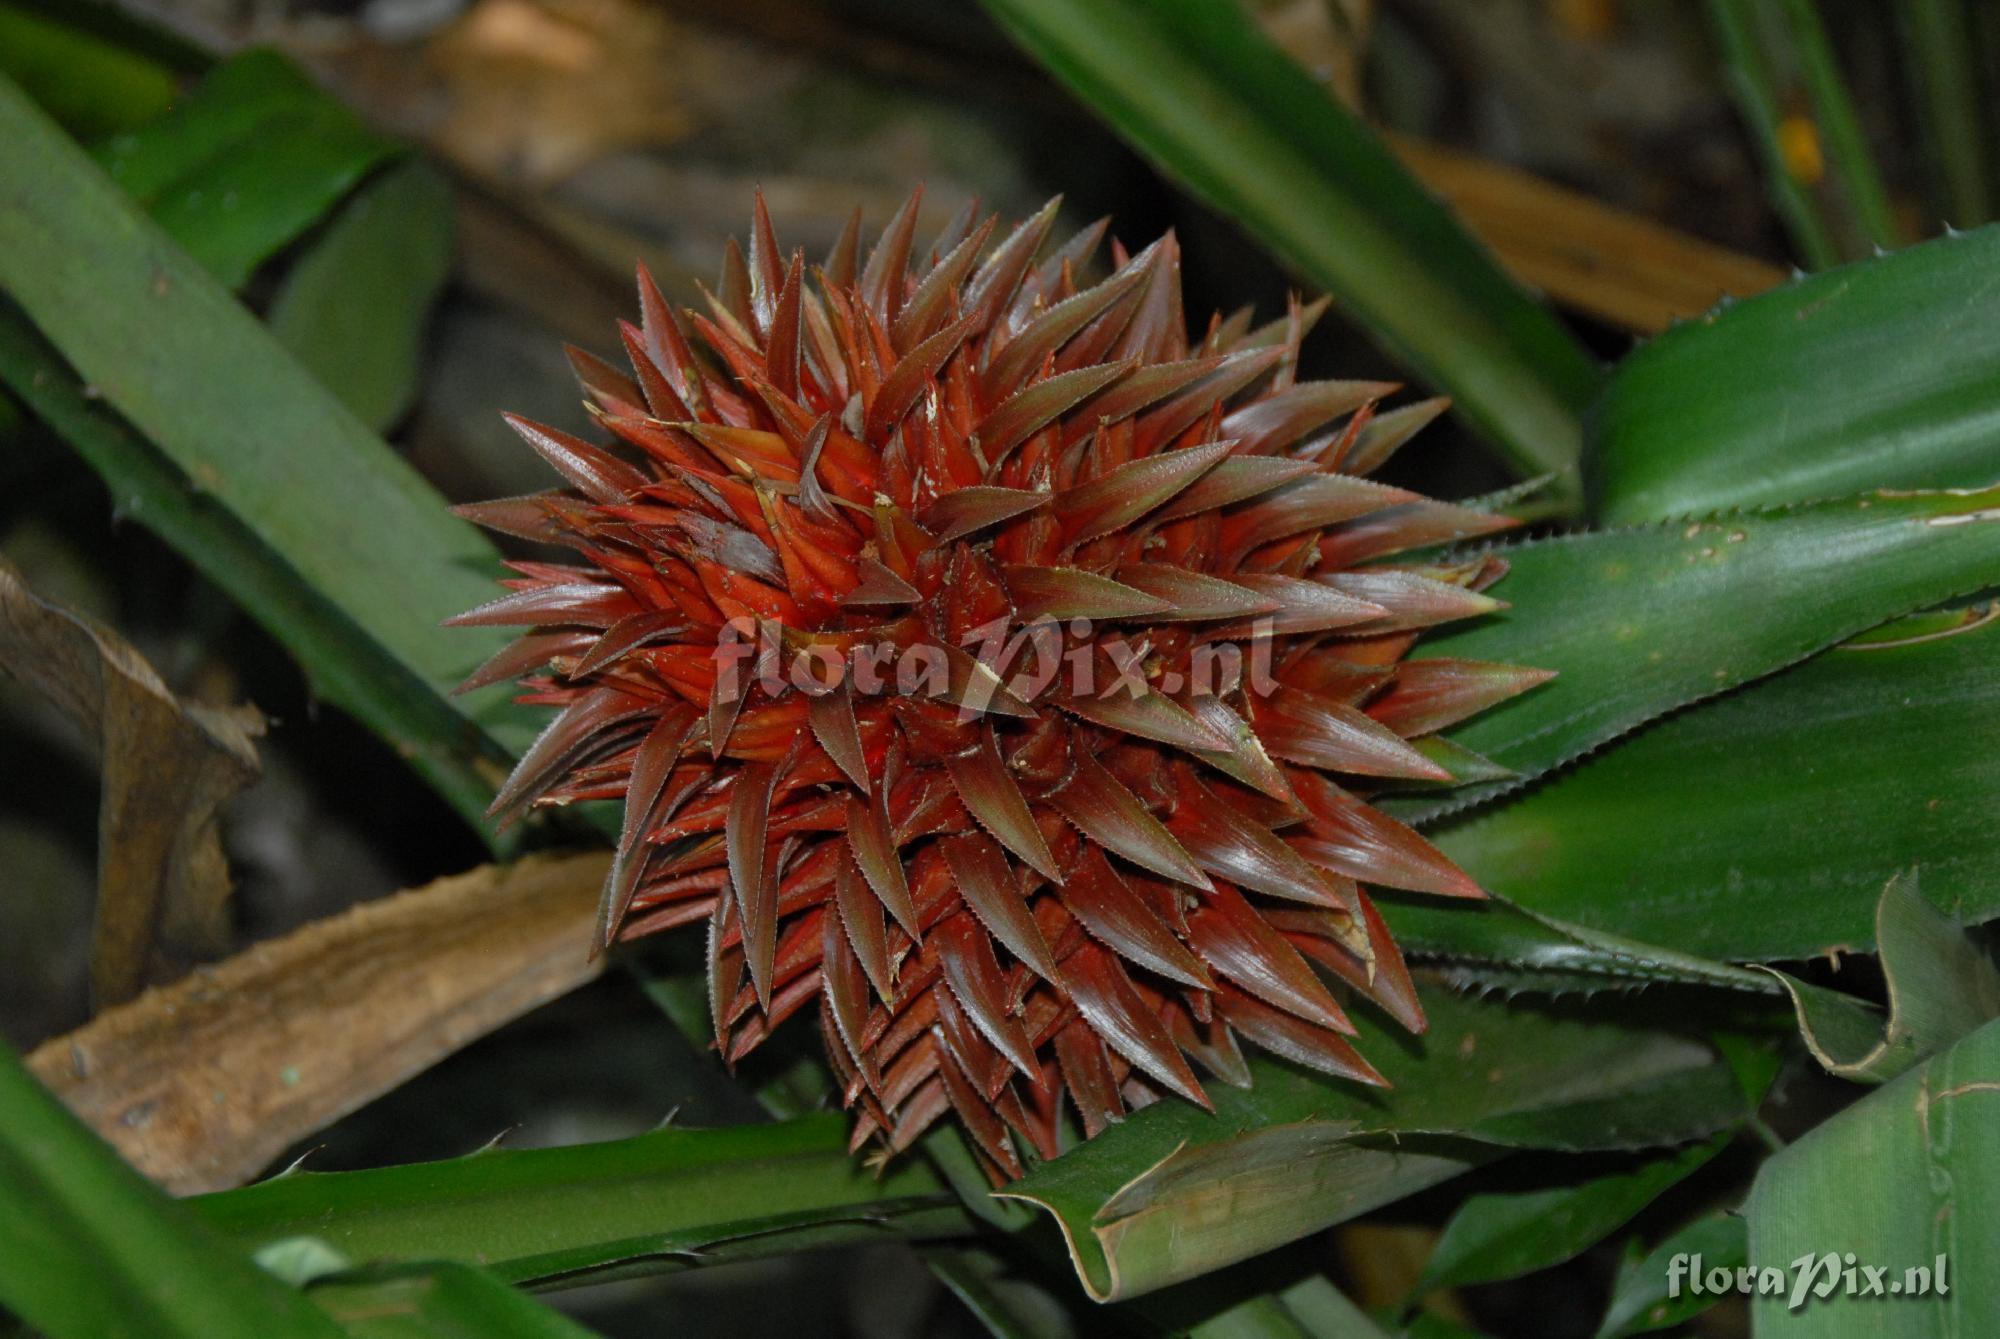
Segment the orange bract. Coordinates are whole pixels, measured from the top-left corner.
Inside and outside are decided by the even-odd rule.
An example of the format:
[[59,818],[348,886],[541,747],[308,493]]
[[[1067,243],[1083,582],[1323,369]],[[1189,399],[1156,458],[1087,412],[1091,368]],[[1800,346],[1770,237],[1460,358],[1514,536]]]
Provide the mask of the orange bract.
[[1180,305],[1178,248],[1171,235],[1085,284],[1104,224],[1048,250],[1053,204],[1003,237],[968,214],[920,253],[913,196],[860,266],[854,225],[822,268],[781,255],[760,198],[747,257],[733,246],[706,314],[672,311],[642,269],[639,326],[622,330],[631,376],[581,351],[572,358],[610,447],[510,419],[570,488],[462,509],[483,525],[576,550],[580,563],[515,562],[510,594],[456,620],[531,629],[468,683],[526,676],[527,700],[562,708],[501,791],[494,812],[594,798],[624,801],[623,841],[605,894],[604,939],[705,924],[717,1047],[732,1062],[817,997],[828,1056],[858,1117],[854,1138],[900,1149],[953,1109],[997,1180],[1021,1174],[1023,1149],[1056,1153],[1065,1091],[1086,1134],[1165,1093],[1207,1104],[1189,1058],[1228,1083],[1249,1081],[1236,1038],[1349,1080],[1381,1082],[1351,1044],[1342,998],[1359,991],[1413,1030],[1424,1020],[1400,955],[1359,882],[1466,897],[1480,890],[1419,835],[1368,805],[1352,788],[1451,777],[1412,741],[1540,681],[1537,671],[1404,656],[1422,627],[1490,610],[1499,559],[1382,561],[1505,526],[1507,521],[1364,480],[1437,406],[1373,414],[1383,383],[1296,381],[1297,349],[1316,307],[1253,331],[1246,316],[1215,320],[1191,343]]

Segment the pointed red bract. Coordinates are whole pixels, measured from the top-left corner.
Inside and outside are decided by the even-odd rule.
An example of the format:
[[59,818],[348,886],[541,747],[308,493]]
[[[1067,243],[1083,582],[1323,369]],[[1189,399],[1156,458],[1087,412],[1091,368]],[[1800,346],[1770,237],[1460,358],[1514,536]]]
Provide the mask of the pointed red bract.
[[1060,887],[1064,903],[1090,933],[1121,956],[1172,981],[1204,990],[1213,983],[1199,962],[1161,916],[1138,895],[1113,868],[1101,850],[1091,847]]
[[1087,837],[1112,852],[1148,870],[1203,890],[1211,886],[1206,874],[1144,803],[1102,766],[1085,748],[1074,751],[1068,782],[1049,801]]
[[1273,1005],[1321,1027],[1347,1032],[1354,1030],[1324,984],[1294,949],[1244,897],[1231,888],[1221,887],[1203,899],[1201,905],[1188,918],[1191,940],[1197,951],[1216,971],[1243,989]]
[[982,834],[970,833],[943,839],[942,847],[960,895],[992,936],[1046,981],[1060,982],[1060,975],[1052,955],[1016,883],[1012,869],[1002,849]]
[[852,223],[818,271],[782,247],[762,198],[702,311],[676,311],[641,268],[637,322],[616,331],[632,373],[576,349],[569,356],[607,444],[510,418],[566,488],[458,509],[468,520],[575,556],[512,563],[504,595],[452,622],[527,630],[469,677],[467,687],[521,677],[525,701],[560,709],[495,798],[503,820],[529,805],[623,797],[626,808],[596,943],[702,923],[717,1051],[732,1064],[817,997],[828,1060],[863,1143],[901,1150],[954,1113],[996,1183],[1063,1147],[1065,1091],[1086,1135],[1165,1095],[1207,1105],[1193,1067],[1233,1085],[1252,1081],[1238,1038],[1348,1081],[1382,1081],[1342,1035],[1358,999],[1421,1031],[1417,986],[1360,882],[1460,897],[1480,890],[1427,840],[1370,805],[1370,778],[1439,780],[1480,760],[1435,732],[1542,681],[1533,669],[1406,657],[1423,628],[1495,610],[1501,557],[1421,554],[1511,522],[1362,479],[1443,404],[1376,410],[1384,383],[1300,380],[1300,343],[1323,301],[1253,330],[1248,311],[1187,330],[1174,237],[1085,273],[1108,228],[1100,221],[1047,250],[1055,204],[1009,230],[967,208],[922,247],[914,195],[865,254]]

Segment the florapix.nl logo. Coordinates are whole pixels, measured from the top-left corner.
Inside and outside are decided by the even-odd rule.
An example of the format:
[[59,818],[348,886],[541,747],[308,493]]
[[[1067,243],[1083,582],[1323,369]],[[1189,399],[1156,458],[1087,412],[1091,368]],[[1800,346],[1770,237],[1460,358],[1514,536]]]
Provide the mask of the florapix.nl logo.
[[818,633],[789,628],[773,620],[738,615],[723,624],[716,644],[716,701],[725,705],[742,700],[753,684],[772,699],[791,689],[813,698],[844,689],[860,696],[890,695],[927,697],[956,703],[962,720],[1035,701],[1052,689],[1073,701],[1163,696],[1222,697],[1241,691],[1261,698],[1277,690],[1272,663],[1275,623],[1264,617],[1168,648],[1151,636],[1104,636],[1088,619],[1038,619],[1019,627],[1002,617],[968,631],[956,646],[935,641],[915,628],[898,637],[895,625],[862,633]]
[[1675,1254],[1668,1263],[1668,1296],[1726,1294],[1784,1297],[1789,1310],[1802,1310],[1811,1302],[1839,1296],[1845,1298],[1944,1297],[1949,1294],[1948,1257],[1940,1253],[1927,1263],[1898,1267],[1862,1263],[1854,1252],[1827,1252],[1800,1256],[1787,1265],[1706,1265],[1701,1254]]

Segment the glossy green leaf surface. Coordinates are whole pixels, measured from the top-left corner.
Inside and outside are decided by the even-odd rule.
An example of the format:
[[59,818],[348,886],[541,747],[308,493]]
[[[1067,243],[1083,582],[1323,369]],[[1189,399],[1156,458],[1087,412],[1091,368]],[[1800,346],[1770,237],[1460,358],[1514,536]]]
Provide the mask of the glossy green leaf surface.
[[[1747,1204],[1751,1267],[1783,1270],[1785,1293],[1755,1297],[1751,1311],[1759,1339],[1928,1339],[1985,1334],[2000,1311],[2000,1116],[2000,1022],[1992,1022],[1823,1123],[1762,1164]],[[1857,1295],[1846,1295],[1847,1253],[1858,1264],[1882,1271],[1874,1280],[1856,1270]],[[1919,1268],[1929,1270],[1930,1290],[1917,1290]],[[1935,1289],[1941,1257],[1946,1290]],[[1794,1263],[1809,1255],[1813,1263],[1801,1270]]]
[[210,1225],[250,1250],[289,1237],[312,1235],[352,1260],[391,1263],[445,1261],[475,1263],[510,1283],[554,1283],[678,1269],[712,1259],[737,1258],[891,1235],[917,1239],[965,1232],[970,1224],[956,1200],[922,1164],[904,1159],[879,1178],[846,1152],[847,1120],[829,1113],[781,1123],[700,1130],[671,1128],[624,1140],[551,1149],[491,1150],[449,1161],[343,1173],[296,1173],[188,1202]]
[[1574,477],[1580,437],[1576,415],[1600,379],[1595,361],[1543,307],[1515,286],[1445,208],[1409,176],[1373,134],[1264,37],[1241,7],[1198,0],[986,0],[988,8],[1013,37],[1140,150],[1213,207],[1236,220],[1311,281],[1325,288],[1431,388],[1449,393],[1460,410],[1525,471]]
[[[443,693],[506,640],[500,630],[444,629],[441,620],[490,598],[498,554],[470,525],[449,515],[435,490],[368,430],[205,271],[176,246],[12,85],[0,83],[0,192],[10,203],[0,214],[0,286],[4,286],[75,370],[220,508],[230,513],[360,631],[436,693]],[[456,706],[505,747],[519,750],[535,735],[535,714],[512,705],[503,686],[455,700]],[[400,746],[449,747],[436,740],[398,741]]]
[[197,1216],[143,1179],[32,1079],[13,1053],[0,1046],[0,1262],[0,1306],[47,1334],[98,1339],[268,1339],[275,1334],[310,1339],[342,1333],[297,1292],[262,1270],[202,1224]]
[[[1805,958],[1839,948],[1864,952],[1875,943],[1874,911],[1883,886],[1898,872],[1916,867],[1927,899],[1967,924],[2000,914],[2000,853],[1992,839],[1992,817],[2000,803],[2000,757],[1993,723],[2000,708],[2000,619],[1968,611],[1912,617],[1824,654],[1767,681],[1666,720],[1505,805],[1448,824],[1432,834],[1444,850],[1486,886],[1534,912],[1687,954],[1736,962]],[[1432,905],[1410,911],[1444,938],[1460,908]]]
[[1921,896],[1916,875],[1899,875],[1886,886],[1876,910],[1876,941],[1889,1003],[1886,1023],[1878,1015],[1857,1017],[1853,997],[1773,971],[1785,985],[1797,1011],[1800,1030],[1814,1058],[1831,1074],[1869,1084],[1885,1081],[2000,1015],[2000,973],[1990,952]]
[[[1534,666],[1558,671],[1558,677],[1452,730],[1454,740],[1525,777],[1538,776],[1666,713],[1758,679],[1893,617],[1983,588],[2000,571],[2000,487],[1977,492],[1877,493],[1789,508],[1531,541],[1500,550],[1512,568],[1494,590],[1514,607],[1424,642],[1422,653]],[[1386,807],[1406,820],[1433,817],[1513,788],[1520,782],[1492,782],[1441,796],[1391,800]]]
[[1424,997],[1431,1030],[1413,1039],[1363,1013],[1357,1045],[1394,1085],[1388,1090],[1360,1089],[1256,1056],[1250,1090],[1210,1084],[1215,1115],[1174,1100],[1152,1105],[1015,1183],[1008,1191],[1056,1215],[1086,1288],[1097,1298],[1131,1296],[1232,1263],[1440,1182],[1513,1147],[1600,1149],[1658,1146],[1706,1136],[1741,1117],[1746,1099],[1733,1071],[1699,1040],[1634,1021],[1643,1016],[1612,1002],[1598,1001],[1587,1011],[1489,1003],[1432,990]]
[[282,55],[254,49],[218,65],[164,117],[108,141],[98,159],[178,245],[231,289],[242,285],[259,264],[311,226],[376,167],[402,151],[397,144],[365,126],[348,110],[316,87]]
[[1665,1156],[1589,1179],[1529,1189],[1483,1192],[1469,1197],[1447,1222],[1414,1293],[1513,1278],[1562,1263],[1610,1235],[1665,1192],[1705,1165],[1729,1142],[1726,1133]]
[[445,1263],[377,1273],[373,1276],[339,1279],[313,1286],[308,1295],[355,1339],[590,1339],[595,1333],[495,1278],[492,1274],[469,1265]]
[[1836,496],[1870,488],[1978,487],[2000,479],[2000,292],[1991,279],[2000,266],[2000,226],[1990,226],[1821,273],[1710,313],[1654,339],[1622,362],[1589,416],[1587,468],[1596,515],[1611,524],[1705,515],[1720,510]]
[[414,160],[386,170],[348,198],[305,252],[289,267],[267,313],[267,324],[280,343],[370,427],[381,431],[401,417],[414,396],[421,357],[421,341],[430,309],[447,278],[451,257],[452,205],[449,187],[433,168]]
[[1676,1326],[1715,1305],[1723,1297],[1715,1292],[1696,1291],[1683,1280],[1677,1288],[1671,1271],[1675,1257],[1688,1256],[1687,1267],[1705,1275],[1708,1270],[1719,1268],[1733,1271],[1748,1261],[1748,1237],[1746,1221],[1736,1214],[1720,1214],[1700,1219],[1668,1237],[1650,1252],[1628,1259],[1618,1272],[1610,1302],[1595,1339],[1609,1339]]

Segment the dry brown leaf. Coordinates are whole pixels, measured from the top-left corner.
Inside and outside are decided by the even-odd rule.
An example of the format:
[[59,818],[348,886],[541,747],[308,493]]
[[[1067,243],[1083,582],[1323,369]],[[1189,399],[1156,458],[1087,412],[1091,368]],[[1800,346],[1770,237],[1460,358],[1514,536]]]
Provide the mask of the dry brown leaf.
[[219,832],[220,810],[231,797],[261,774],[253,739],[263,733],[264,720],[254,707],[213,708],[175,698],[139,653],[113,631],[38,597],[12,568],[0,563],[0,670],[24,682],[77,724],[101,759],[97,898],[90,967],[91,994],[97,1007],[131,998],[150,980],[163,979],[227,949],[227,905],[232,886]]
[[1252,11],[1268,37],[1351,108],[1360,106],[1363,65],[1368,44],[1367,37],[1373,14],[1373,0],[1253,0]]
[[489,176],[513,177],[537,186],[552,183],[609,151],[677,142],[694,129],[689,113],[660,73],[681,61],[676,24],[654,6],[630,0],[481,0],[429,46],[429,57],[451,90],[450,114],[438,133],[438,147],[451,159],[473,165]]
[[[1779,268],[1693,237],[1518,170],[1384,130],[1390,148],[1427,187],[1446,201],[1511,274],[1556,302],[1639,334],[1658,333],[1676,320],[1697,317],[1725,296],[1744,297],[1777,286],[1786,277]],[[1255,0],[1252,9],[1267,36],[1352,110],[1362,111],[1359,73],[1372,7],[1364,0]],[[1573,0],[1553,7],[1552,16],[1582,42],[1606,38],[1616,12],[1593,0]]]
[[369,903],[243,952],[105,1013],[73,1033],[48,1041],[27,1058],[34,1074],[139,1170],[177,1194],[234,1187],[257,1173],[283,1150],[510,1020],[596,977],[604,965],[589,954],[597,897],[610,857],[593,853],[486,866]]
[[1775,287],[1786,278],[1783,270],[1550,183],[1529,174],[1403,136],[1386,135],[1391,148],[1423,183],[1445,200],[1513,275],[1559,302],[1640,334],[1656,333],[1677,319],[1690,319],[1712,308],[1723,296],[1744,297]]

